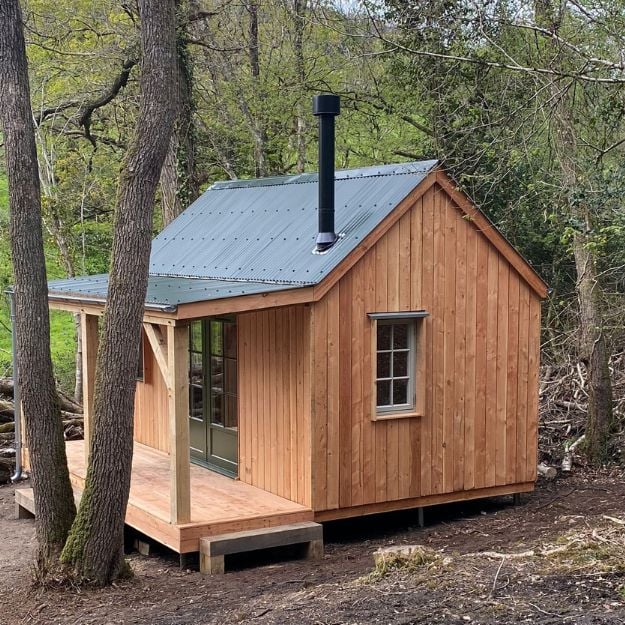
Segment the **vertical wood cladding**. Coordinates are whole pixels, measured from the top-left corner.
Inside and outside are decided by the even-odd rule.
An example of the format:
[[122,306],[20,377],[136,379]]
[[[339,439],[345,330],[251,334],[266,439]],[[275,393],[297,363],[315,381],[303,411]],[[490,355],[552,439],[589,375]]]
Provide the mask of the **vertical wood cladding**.
[[[540,300],[509,263],[476,228],[441,187],[435,184],[394,224],[347,274],[312,308],[311,329],[312,367],[312,502],[315,510],[328,510],[401,499],[534,481],[536,467],[537,389],[539,357]],[[426,309],[423,363],[425,370],[425,411],[424,416],[372,421],[374,387],[373,324],[366,313]],[[285,315],[277,311],[255,315]]]
[[245,482],[304,505],[311,506],[310,427],[310,307],[304,304],[241,314],[237,315],[239,354],[239,478]]

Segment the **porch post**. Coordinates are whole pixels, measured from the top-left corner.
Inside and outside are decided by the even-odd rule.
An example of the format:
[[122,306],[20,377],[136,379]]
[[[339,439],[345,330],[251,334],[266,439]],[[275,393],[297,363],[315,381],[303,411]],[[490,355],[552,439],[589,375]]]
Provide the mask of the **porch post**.
[[82,312],[80,314],[80,322],[82,345],[82,373],[83,395],[84,450],[85,468],[88,464],[91,440],[91,421],[93,413],[93,408],[96,362],[99,339],[98,333],[99,317]]
[[188,523],[191,519],[190,488],[189,403],[189,373],[188,326],[167,326],[167,345],[169,378],[168,383],[169,404],[170,456],[170,523]]

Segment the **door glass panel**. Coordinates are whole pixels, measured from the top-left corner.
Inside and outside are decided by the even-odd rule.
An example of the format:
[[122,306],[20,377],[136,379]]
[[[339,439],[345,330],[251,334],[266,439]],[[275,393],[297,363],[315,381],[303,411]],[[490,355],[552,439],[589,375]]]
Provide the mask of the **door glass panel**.
[[[204,420],[204,373],[203,356],[201,346],[201,322],[193,322],[190,327],[189,388],[189,405],[190,417],[199,420]],[[195,350],[197,340],[199,340],[199,349]]]
[[194,321],[190,326],[190,347],[191,351],[202,352],[202,321]]
[[222,334],[223,323],[219,321],[210,321],[210,353],[213,355],[223,355],[223,332]]
[[211,388],[213,393],[222,393],[224,388],[223,371],[223,358],[219,356],[211,356],[210,360],[211,362]]
[[212,398],[212,404],[211,423],[217,425],[223,425],[223,417],[224,409],[223,411],[224,398],[223,394],[214,394]]
[[223,323],[224,333],[224,344],[225,356],[236,360],[237,354],[237,339],[236,324],[228,322]]
[[224,422],[225,428],[236,429],[238,424],[237,421],[237,400],[236,396],[232,395],[225,395],[226,414],[225,423]]
[[224,390],[225,392],[236,396],[237,392],[237,365],[236,360],[229,358],[225,358],[225,371]]

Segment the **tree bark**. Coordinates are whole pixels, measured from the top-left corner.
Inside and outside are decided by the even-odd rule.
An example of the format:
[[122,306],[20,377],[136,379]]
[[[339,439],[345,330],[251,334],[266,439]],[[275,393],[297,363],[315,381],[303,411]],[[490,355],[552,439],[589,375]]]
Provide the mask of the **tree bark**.
[[41,198],[34,127],[31,109],[27,62],[21,12],[18,0],[4,0],[0,4],[0,117],[2,123],[9,185],[10,233],[14,273],[14,294],[16,310],[17,350],[18,367],[21,372],[21,387],[26,436],[29,451],[36,510],[36,530],[38,542],[37,565],[39,575],[44,576],[53,567],[65,541],[75,513],[73,494],[68,472],[63,432],[50,352],[50,332],[41,207]]
[[175,122],[177,89],[175,16],[175,0],[140,0],[142,61],[140,110],[134,135],[120,178],[115,218],[111,267],[103,330],[97,359],[91,448],[85,486],[78,513],[61,558],[76,579],[100,585],[107,584],[126,573],[128,569],[123,557],[123,528],[129,492],[133,445],[133,429],[135,377],[138,364],[140,336],[147,286],[154,198]]

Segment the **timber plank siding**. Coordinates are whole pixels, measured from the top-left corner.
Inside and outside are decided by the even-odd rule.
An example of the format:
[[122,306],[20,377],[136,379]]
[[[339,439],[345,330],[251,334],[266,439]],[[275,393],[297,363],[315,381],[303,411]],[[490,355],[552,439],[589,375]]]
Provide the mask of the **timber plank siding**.
[[296,305],[276,309],[244,313],[237,315],[239,354],[239,479],[249,484],[306,506],[310,505],[311,476],[310,465],[310,384],[305,384],[305,377],[311,373],[305,362],[309,353],[310,323],[310,306]]
[[[448,494],[450,501],[463,491],[509,486],[526,485],[535,479],[540,315],[540,299],[510,263],[464,213],[442,186],[433,185],[320,300],[312,305],[311,344],[314,365],[312,383],[312,509],[331,519],[333,510],[425,497]],[[374,420],[375,343],[369,312],[394,312],[403,310],[425,310],[430,314],[424,320],[424,346],[425,408],[422,416]]]

